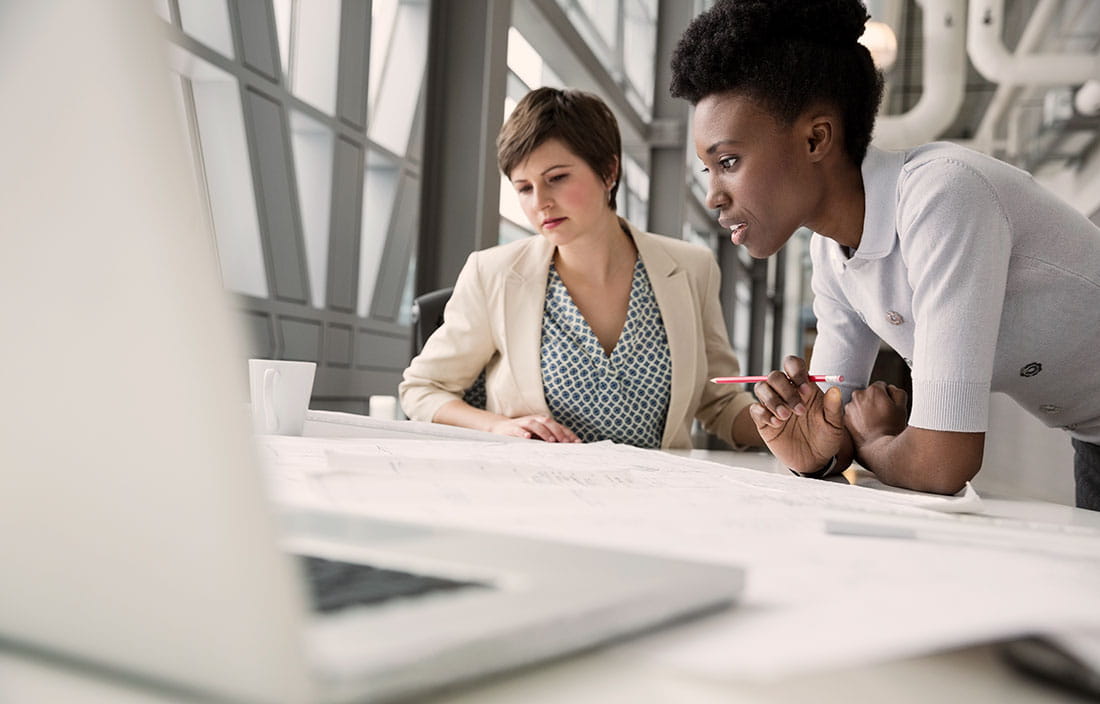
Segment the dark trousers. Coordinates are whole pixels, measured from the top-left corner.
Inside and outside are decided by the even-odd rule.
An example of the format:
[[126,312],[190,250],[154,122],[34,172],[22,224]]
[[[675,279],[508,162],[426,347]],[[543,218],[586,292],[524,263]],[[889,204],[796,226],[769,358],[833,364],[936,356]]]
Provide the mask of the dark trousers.
[[1077,507],[1100,511],[1100,446],[1072,438],[1072,444],[1075,450],[1074,467]]

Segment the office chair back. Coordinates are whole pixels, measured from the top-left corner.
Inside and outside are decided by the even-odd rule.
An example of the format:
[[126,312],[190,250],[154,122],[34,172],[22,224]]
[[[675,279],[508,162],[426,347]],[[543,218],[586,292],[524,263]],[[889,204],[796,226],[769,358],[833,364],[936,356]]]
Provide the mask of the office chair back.
[[[419,355],[428,339],[442,324],[444,320],[443,314],[445,307],[453,292],[453,286],[429,292],[415,298],[412,305],[411,316],[413,327],[413,356]],[[485,374],[484,370],[466,391],[463,400],[475,408],[484,409],[486,405]]]
[[431,334],[443,324],[443,311],[453,292],[453,286],[429,292],[419,296],[414,299],[411,312],[411,317],[413,325],[413,356],[418,355]]

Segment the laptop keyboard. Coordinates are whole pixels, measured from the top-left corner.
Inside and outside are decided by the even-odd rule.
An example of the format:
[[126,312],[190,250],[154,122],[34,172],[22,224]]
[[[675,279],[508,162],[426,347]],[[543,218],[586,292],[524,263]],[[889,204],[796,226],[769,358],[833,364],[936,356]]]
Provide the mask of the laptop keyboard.
[[378,604],[395,598],[417,596],[440,591],[489,586],[478,582],[459,581],[364,565],[331,560],[312,556],[299,555],[305,569],[314,610],[325,613],[339,610],[353,606]]

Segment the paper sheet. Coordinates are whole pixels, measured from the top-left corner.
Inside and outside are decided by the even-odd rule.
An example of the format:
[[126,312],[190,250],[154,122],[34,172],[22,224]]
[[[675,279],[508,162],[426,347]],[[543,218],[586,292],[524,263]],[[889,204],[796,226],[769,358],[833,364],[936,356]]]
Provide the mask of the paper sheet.
[[[764,678],[847,663],[908,655],[1028,630],[1059,629],[1069,622],[1100,624],[1100,560],[1069,559],[1058,549],[1060,528],[1048,525],[1051,549],[1012,550],[951,541],[834,535],[826,531],[827,521],[842,516],[851,520],[930,522],[948,529],[963,521],[966,529],[1001,526],[1006,519],[942,512],[981,509],[972,489],[952,498],[809,480],[606,443],[566,445],[493,441],[266,437],[260,447],[276,501],[285,505],[327,508],[663,554],[745,566],[749,572],[742,606],[726,614],[625,647],[639,647],[648,658],[713,677]],[[1080,528],[1073,541],[1100,554],[1100,529]]]

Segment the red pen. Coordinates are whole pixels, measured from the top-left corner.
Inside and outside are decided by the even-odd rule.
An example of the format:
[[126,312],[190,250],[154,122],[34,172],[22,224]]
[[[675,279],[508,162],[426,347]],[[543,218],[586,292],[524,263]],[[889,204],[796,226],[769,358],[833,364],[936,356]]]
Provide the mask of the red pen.
[[[738,376],[736,377],[716,377],[709,380],[713,383],[723,384],[730,383],[753,383],[767,381],[768,376]],[[810,375],[809,380],[813,382],[838,383],[845,381],[843,375]]]

